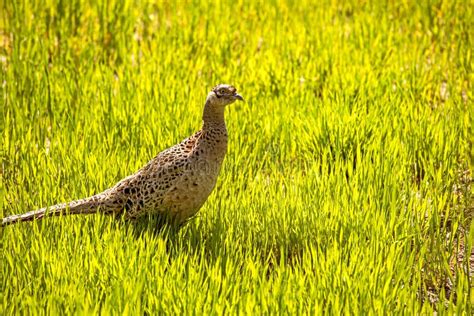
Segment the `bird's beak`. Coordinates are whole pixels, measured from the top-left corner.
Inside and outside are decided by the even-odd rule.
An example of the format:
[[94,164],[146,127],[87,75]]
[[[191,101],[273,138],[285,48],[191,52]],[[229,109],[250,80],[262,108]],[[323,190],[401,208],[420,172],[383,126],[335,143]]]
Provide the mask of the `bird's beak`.
[[240,100],[240,101],[244,101],[243,97],[239,94],[235,93],[237,94],[234,94],[234,98]]

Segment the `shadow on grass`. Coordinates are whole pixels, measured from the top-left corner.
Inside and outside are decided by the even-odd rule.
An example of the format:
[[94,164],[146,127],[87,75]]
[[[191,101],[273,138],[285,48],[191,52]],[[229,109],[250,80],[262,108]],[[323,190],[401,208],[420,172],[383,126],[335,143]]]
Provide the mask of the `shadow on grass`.
[[134,219],[126,219],[122,216],[117,218],[117,224],[123,226],[127,229],[130,229],[131,233],[137,238],[140,238],[147,234],[154,237],[163,238],[171,242],[173,242],[177,240],[179,233],[183,228],[196,218],[196,217],[191,218],[185,222],[180,224],[176,223],[173,219],[168,216],[161,214],[150,214]]

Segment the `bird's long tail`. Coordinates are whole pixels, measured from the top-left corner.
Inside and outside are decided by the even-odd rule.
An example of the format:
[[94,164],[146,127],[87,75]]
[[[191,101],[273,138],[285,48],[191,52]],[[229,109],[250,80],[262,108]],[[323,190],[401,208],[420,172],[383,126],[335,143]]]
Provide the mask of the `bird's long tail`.
[[2,219],[2,226],[4,226],[21,222],[36,220],[39,220],[46,216],[57,216],[62,214],[66,215],[79,214],[89,214],[97,212],[104,204],[104,199],[103,195],[97,195],[86,198],[66,203],[63,203],[29,212],[22,214],[8,216]]

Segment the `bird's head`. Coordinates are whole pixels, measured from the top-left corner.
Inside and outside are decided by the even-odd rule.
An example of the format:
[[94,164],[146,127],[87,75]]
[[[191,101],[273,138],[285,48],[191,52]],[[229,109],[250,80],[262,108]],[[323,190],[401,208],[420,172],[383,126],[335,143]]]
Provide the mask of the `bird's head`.
[[224,107],[231,104],[237,100],[244,101],[243,97],[239,94],[237,92],[236,88],[231,85],[227,84],[219,84],[212,89],[209,93],[207,99],[210,102],[215,106],[219,106]]

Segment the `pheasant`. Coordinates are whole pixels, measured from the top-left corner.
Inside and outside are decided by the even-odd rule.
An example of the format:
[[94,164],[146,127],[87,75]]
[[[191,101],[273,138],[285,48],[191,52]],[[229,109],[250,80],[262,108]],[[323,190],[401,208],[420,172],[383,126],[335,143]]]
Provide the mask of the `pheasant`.
[[89,214],[99,212],[106,214],[124,215],[128,219],[132,219],[148,214],[157,214],[164,215],[175,224],[181,225],[198,212],[214,188],[227,150],[227,133],[224,115],[224,110],[226,106],[238,100],[244,101],[242,97],[233,86],[226,84],[219,84],[209,92],[204,107],[202,129],[180,143],[161,152],[134,174],[123,179],[114,186],[98,194],[87,198],[59,204],[22,214],[5,217],[2,221],[2,226],[24,221],[38,220],[48,216],[64,214]]

